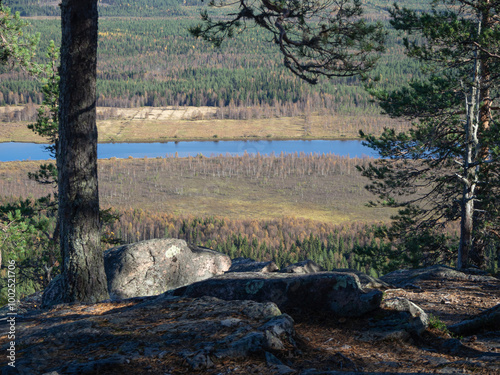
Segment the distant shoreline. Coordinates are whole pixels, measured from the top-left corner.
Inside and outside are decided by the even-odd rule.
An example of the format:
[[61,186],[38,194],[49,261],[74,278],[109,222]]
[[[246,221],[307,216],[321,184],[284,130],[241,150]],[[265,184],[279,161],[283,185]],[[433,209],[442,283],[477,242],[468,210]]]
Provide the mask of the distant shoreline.
[[[245,142],[270,141],[360,141],[363,139],[359,138],[225,138],[209,139],[203,138],[181,139],[176,138],[156,140],[152,139],[143,140],[137,139],[133,140],[111,141],[99,141],[98,144],[110,144],[141,143],[169,143],[176,142],[174,143],[183,142],[219,142],[240,141]],[[34,141],[24,140],[1,140],[0,144],[5,143],[27,143],[46,144],[47,140],[38,140]]]
[[[216,107],[146,107],[130,108],[98,107],[98,122],[99,143],[136,143],[214,141],[247,141],[324,140],[360,140],[359,129],[368,134],[380,135],[384,127],[392,127],[398,132],[407,130],[409,124],[394,120],[382,115],[354,115],[314,113],[307,116],[254,118],[238,120],[225,118],[221,119],[216,118]],[[32,121],[0,122],[0,143],[13,142],[45,143],[48,141],[34,133],[26,127]],[[1,107],[2,116],[8,114],[13,117],[11,112],[22,111],[22,106]]]

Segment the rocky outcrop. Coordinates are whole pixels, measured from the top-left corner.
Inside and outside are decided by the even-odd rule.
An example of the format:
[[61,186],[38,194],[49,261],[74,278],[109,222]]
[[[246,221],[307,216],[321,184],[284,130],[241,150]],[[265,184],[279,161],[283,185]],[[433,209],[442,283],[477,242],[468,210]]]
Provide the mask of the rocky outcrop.
[[410,333],[421,334],[429,326],[429,318],[422,308],[421,308],[414,303],[404,298],[398,297],[394,298],[383,300],[382,307],[392,310],[398,313],[391,317],[391,324],[394,329],[401,329]]
[[479,314],[468,319],[448,327],[449,331],[457,335],[462,335],[476,333],[480,331],[489,329],[492,330],[500,330],[500,304],[495,306],[480,313]]
[[380,280],[398,287],[403,287],[412,286],[412,284],[420,280],[431,280],[435,279],[440,280],[452,280],[475,281],[496,281],[497,279],[491,276],[477,274],[477,272],[462,272],[450,267],[439,265],[418,269],[409,269],[397,270],[381,277]]
[[391,284],[380,279],[375,277],[370,276],[360,271],[352,269],[333,269],[332,272],[349,273],[354,274],[358,277],[362,287],[369,289],[385,289],[394,288]]
[[[49,310],[40,310],[40,293],[23,299],[16,305],[16,369],[6,369],[6,357],[0,361],[0,373],[61,375],[78,374],[152,374],[201,373],[209,375],[226,374],[357,374],[430,373],[466,373],[499,374],[498,306],[494,307],[500,300],[500,280],[481,281],[418,280],[408,288],[395,288],[385,291],[386,298],[376,310],[359,318],[339,317],[330,312],[322,313],[312,306],[306,314],[292,315],[297,311],[292,308],[289,314],[301,322],[294,326],[291,318],[274,303],[245,300],[224,301],[213,297],[183,298],[166,294],[93,304],[62,304]],[[410,300],[434,314],[449,327],[467,318],[474,318],[461,323],[472,324],[473,337],[450,338],[433,330],[416,337],[425,323],[424,314]],[[0,351],[5,353],[11,344],[7,337],[10,326],[5,321],[10,317],[0,311],[0,340]],[[255,273],[251,281],[261,281],[269,278],[316,277],[330,273],[303,274]],[[267,284],[246,284],[250,292],[257,295]],[[357,284],[358,276],[344,271],[336,276],[346,275]],[[318,296],[324,293],[324,301],[331,301],[326,289],[317,291]],[[249,274],[224,274],[234,280]],[[344,288],[342,278],[337,278],[338,289]],[[310,289],[295,295],[300,300]],[[296,284],[288,283],[288,290],[295,290]],[[12,313],[9,308],[4,313]]]
[[207,249],[188,245],[184,240],[174,239],[154,239],[113,248],[105,251],[104,256],[106,273],[108,281],[108,290],[112,299],[119,299],[143,296],[157,295],[167,291],[221,274],[228,270],[232,264],[229,256]]
[[274,261],[262,262],[258,262],[253,259],[247,258],[243,258],[239,257],[241,258],[236,258],[232,260],[231,268],[227,272],[261,272],[265,273],[270,272],[275,272],[279,270],[279,268]]
[[313,261],[308,259],[306,260],[292,264],[280,270],[279,272],[286,273],[290,273],[305,274],[321,272],[326,271],[325,269]]
[[63,296],[64,296],[62,275],[58,275],[52,280],[44,291],[42,297],[42,301],[41,303],[43,307],[47,307],[58,304],[63,303]]
[[413,336],[422,334],[429,325],[429,318],[422,308],[405,298],[396,297],[394,298],[384,299],[381,305],[381,310],[376,314],[370,315],[370,320],[369,329],[366,329],[361,335],[361,339],[366,342],[387,341],[409,341]]
[[166,296],[198,297],[210,296],[228,300],[251,300],[261,302],[274,302],[283,312],[295,312],[308,311],[313,312],[324,311],[341,316],[360,316],[379,307],[382,297],[382,292],[375,290],[368,293],[363,290],[356,275],[345,273],[326,272],[314,274],[257,273],[247,272],[249,273],[229,273],[183,287],[167,293]]
[[39,374],[54,372],[58,374],[86,374],[130,372],[133,368],[144,370],[141,366],[145,361],[152,363],[162,362],[162,371],[153,373],[173,373],[180,368],[202,371],[224,361],[258,355],[264,357],[267,351],[291,353],[296,348],[294,323],[291,317],[282,313],[274,303],[259,303],[251,301],[224,301],[210,297],[195,299],[158,299],[154,297],[130,300],[125,304],[119,302],[88,305],[62,305],[47,313],[34,316],[17,324],[17,346],[19,351],[16,366],[20,373]]

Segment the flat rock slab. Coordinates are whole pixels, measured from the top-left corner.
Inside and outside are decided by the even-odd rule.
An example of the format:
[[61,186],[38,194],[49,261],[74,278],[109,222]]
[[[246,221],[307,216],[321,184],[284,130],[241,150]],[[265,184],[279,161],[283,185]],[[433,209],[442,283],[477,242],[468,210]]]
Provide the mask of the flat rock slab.
[[313,312],[324,311],[341,316],[359,316],[379,308],[382,300],[382,292],[376,289],[366,293],[361,287],[357,275],[346,273],[324,272],[312,274],[266,273],[249,273],[232,273],[219,276],[183,287],[166,293],[166,295],[189,297],[211,296],[226,300],[251,300],[259,302],[273,302],[284,312]]
[[432,280],[434,279],[443,280],[484,281],[496,281],[497,279],[491,276],[459,271],[450,267],[439,265],[418,269],[406,269],[394,271],[379,278],[383,281],[398,287],[405,287],[421,280]]
[[323,272],[327,270],[325,269],[313,261],[308,259],[306,260],[292,264],[286,267],[279,271],[279,272],[286,273],[292,273],[305,274]]

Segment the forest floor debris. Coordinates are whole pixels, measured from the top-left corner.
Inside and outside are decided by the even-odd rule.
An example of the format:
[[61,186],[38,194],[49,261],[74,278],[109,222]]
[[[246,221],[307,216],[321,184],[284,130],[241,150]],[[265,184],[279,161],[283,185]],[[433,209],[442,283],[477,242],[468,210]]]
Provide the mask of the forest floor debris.
[[[295,334],[281,341],[281,348],[264,347],[254,353],[246,352],[244,356],[209,356],[215,344],[219,353],[248,348],[247,344],[262,343],[262,334],[251,334],[269,329],[262,317],[277,319],[277,313],[273,308],[262,309],[251,303],[253,310],[240,306],[234,311],[227,306],[240,302],[226,302],[205,297],[198,299],[177,299],[165,304],[153,303],[155,297],[141,298],[91,305],[73,304],[60,306],[47,311],[38,310],[37,298],[28,299],[19,307],[25,311],[19,319],[20,343],[27,334],[33,342],[25,342],[17,348],[18,373],[30,373],[30,366],[36,365],[42,374],[54,370],[61,374],[100,370],[109,375],[132,372],[139,374],[315,374],[339,371],[349,373],[457,373],[490,375],[500,372],[500,331],[475,332],[469,336],[452,337],[445,327],[463,320],[500,303],[500,280],[494,279],[473,281],[441,278],[418,280],[410,287],[385,290],[386,298],[403,297],[417,304],[433,317],[433,323],[422,335],[409,338],[374,339],[368,332],[377,324],[377,315],[372,313],[360,318],[340,318],[327,314],[310,314],[295,315]],[[56,334],[61,325],[72,326],[71,331],[88,332],[72,338]],[[255,311],[252,322],[245,322],[245,311]],[[7,342],[7,337],[3,331],[0,341],[3,349]],[[178,330],[178,335],[165,336],[169,330]],[[288,327],[284,318],[276,326]],[[5,365],[6,357],[0,359],[0,365]],[[37,338],[36,331],[45,333]],[[220,329],[210,331],[210,327]]]

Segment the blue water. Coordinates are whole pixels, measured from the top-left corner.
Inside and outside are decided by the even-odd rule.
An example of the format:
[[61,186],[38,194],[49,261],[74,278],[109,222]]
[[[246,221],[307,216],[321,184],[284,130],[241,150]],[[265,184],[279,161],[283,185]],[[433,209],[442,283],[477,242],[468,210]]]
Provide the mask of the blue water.
[[[260,153],[264,155],[286,153],[299,153],[334,154],[353,157],[376,157],[375,153],[371,149],[364,146],[358,141],[310,140],[312,141],[233,141],[177,142],[155,143],[130,143],[98,144],[98,157],[102,159],[114,157],[119,158],[127,158],[131,156],[135,158],[150,157],[163,157],[177,154],[180,157],[195,156],[201,153],[207,157],[215,155],[242,155],[246,152],[250,154]],[[49,155],[45,150],[44,145],[29,143],[15,143],[0,143],[0,161],[31,160],[49,160]]]

